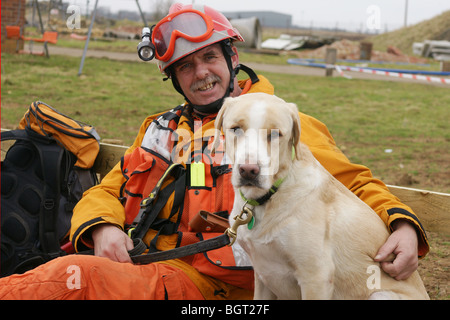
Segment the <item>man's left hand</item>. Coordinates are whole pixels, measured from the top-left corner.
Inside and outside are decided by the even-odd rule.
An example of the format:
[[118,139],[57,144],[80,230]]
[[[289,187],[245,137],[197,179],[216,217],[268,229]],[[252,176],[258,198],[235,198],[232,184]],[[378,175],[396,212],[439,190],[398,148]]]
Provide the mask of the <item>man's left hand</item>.
[[[380,263],[383,270],[389,275],[397,280],[405,280],[418,268],[418,240],[415,228],[408,222],[404,220],[393,221],[394,232],[389,237],[384,245],[379,250],[377,255],[374,260]],[[397,256],[392,262],[386,261],[391,253]]]

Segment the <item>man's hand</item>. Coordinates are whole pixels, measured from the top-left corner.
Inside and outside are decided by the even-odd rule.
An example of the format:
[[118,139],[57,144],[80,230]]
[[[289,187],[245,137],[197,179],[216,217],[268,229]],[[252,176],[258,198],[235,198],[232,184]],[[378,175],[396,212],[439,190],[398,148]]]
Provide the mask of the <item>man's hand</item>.
[[[380,248],[377,255],[374,260],[381,263],[381,266],[384,271],[397,280],[403,280],[408,278],[418,267],[418,240],[415,228],[408,222],[404,220],[397,220],[393,224],[394,231],[387,240],[385,244]],[[388,256],[392,253],[396,256],[393,262],[388,262]]]
[[133,242],[124,232],[115,226],[110,224],[102,224],[100,225],[93,228],[95,228],[92,232],[92,238],[94,242],[94,252],[96,256],[106,257],[114,261],[121,262],[132,262],[128,253],[128,251],[134,248]]

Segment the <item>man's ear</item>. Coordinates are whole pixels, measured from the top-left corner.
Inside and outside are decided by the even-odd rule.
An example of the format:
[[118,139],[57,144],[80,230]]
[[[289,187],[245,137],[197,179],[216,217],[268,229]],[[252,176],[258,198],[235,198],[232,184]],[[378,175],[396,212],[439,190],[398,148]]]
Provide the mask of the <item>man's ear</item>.
[[239,57],[237,48],[232,44],[231,47],[232,51],[235,53],[231,58],[233,68],[236,68],[238,66],[239,62]]

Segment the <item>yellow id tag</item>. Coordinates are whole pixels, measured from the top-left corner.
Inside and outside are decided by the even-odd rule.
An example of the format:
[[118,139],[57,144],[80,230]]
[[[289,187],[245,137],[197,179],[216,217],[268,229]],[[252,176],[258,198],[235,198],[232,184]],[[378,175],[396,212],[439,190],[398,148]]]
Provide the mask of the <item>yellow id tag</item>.
[[190,164],[190,185],[193,187],[201,187],[205,186],[205,164],[202,162],[195,162]]

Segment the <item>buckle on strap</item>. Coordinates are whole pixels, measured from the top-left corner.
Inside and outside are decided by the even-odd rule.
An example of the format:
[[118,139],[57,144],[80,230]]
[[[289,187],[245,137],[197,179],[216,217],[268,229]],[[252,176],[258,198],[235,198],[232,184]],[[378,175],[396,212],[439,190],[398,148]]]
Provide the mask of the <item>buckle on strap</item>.
[[236,240],[237,236],[237,230],[240,225],[250,224],[252,222],[253,218],[253,208],[251,208],[247,207],[248,202],[246,202],[243,207],[240,214],[234,217],[235,221],[233,225],[225,231],[225,235],[226,233],[230,238],[230,242],[229,246],[232,246]]

